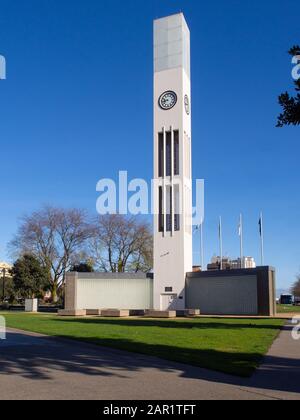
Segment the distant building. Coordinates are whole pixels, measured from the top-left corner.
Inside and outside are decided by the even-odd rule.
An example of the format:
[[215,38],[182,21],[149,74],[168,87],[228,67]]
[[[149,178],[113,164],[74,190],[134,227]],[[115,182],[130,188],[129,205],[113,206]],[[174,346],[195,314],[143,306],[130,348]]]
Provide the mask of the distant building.
[[293,296],[294,295],[288,294],[283,294],[282,296],[281,294],[280,300],[280,304],[285,305],[292,305],[294,301]]
[[[211,259],[211,263],[209,265],[208,263],[207,270],[209,271],[220,270],[221,268],[221,257],[217,256],[215,256]],[[222,269],[225,270],[231,269],[231,261],[229,258],[225,257],[223,257],[222,260]]]
[[[241,262],[240,258],[233,260],[231,258],[227,257],[223,257],[222,262],[222,268],[223,270],[246,269],[252,269],[256,268],[256,264],[254,258],[252,257],[244,257]],[[209,271],[216,270],[220,270],[221,266],[221,258],[218,256],[214,256],[212,259],[210,264],[208,264],[207,269]]]
[[7,277],[11,277],[10,272],[11,268],[12,270],[12,265],[9,264],[5,262],[0,262],[0,277],[4,276],[3,275],[3,270],[5,270],[5,276]]
[[249,269],[256,268],[256,263],[253,257],[243,257],[242,261],[242,265],[241,263],[241,259],[239,258],[236,260],[232,260],[231,263],[232,269],[238,269],[242,268]]

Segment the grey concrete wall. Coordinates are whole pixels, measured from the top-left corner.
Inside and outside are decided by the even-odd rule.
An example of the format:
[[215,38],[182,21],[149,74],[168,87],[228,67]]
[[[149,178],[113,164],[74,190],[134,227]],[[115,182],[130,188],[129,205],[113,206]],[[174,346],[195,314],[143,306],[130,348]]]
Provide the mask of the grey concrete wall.
[[249,315],[272,316],[276,315],[276,299],[275,270],[271,267],[259,267],[255,269],[204,272],[196,273],[188,273],[186,281],[187,309],[200,309],[202,314],[213,315]]
[[65,292],[65,309],[68,310],[74,310],[76,305],[76,301],[77,283],[77,273],[67,273],[66,277]]
[[187,278],[187,288],[186,293],[187,305],[187,309],[200,309],[202,314],[213,315],[257,315],[258,311],[257,286],[257,279],[256,275],[248,276],[214,277]]
[[259,314],[263,316],[276,316],[276,274],[274,269],[270,267],[260,267],[257,269],[258,289],[258,296],[259,310]]

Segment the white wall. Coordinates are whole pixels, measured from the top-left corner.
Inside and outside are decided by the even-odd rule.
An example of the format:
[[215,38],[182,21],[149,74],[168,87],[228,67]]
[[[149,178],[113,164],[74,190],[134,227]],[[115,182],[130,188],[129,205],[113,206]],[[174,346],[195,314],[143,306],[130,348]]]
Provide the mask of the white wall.
[[138,310],[151,309],[153,306],[153,280],[142,274],[138,275],[94,273],[88,274],[77,273],[73,282],[74,273],[71,273],[70,280],[70,287],[75,289],[71,295],[74,296],[74,308],[70,308],[70,297],[68,303],[68,309],[121,309]]

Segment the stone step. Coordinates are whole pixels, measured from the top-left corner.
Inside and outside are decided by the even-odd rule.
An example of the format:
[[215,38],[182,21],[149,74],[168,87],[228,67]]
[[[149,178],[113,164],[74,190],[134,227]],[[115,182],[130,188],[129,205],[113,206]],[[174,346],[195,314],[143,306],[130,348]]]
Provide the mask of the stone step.
[[185,310],[184,313],[185,317],[193,317],[200,316],[201,314],[201,313],[200,309],[187,309],[189,310]]
[[102,310],[100,309],[89,309],[87,310],[86,311],[86,315],[89,316],[102,316]]
[[87,315],[87,311],[85,310],[59,310],[58,313],[59,316],[73,317],[77,317],[85,316]]
[[128,310],[107,309],[106,309],[105,310],[101,310],[101,316],[104,317],[113,317],[120,318],[129,317],[130,315],[130,311]]
[[176,311],[163,311],[153,310],[150,310],[146,311],[145,317],[150,318],[176,318]]

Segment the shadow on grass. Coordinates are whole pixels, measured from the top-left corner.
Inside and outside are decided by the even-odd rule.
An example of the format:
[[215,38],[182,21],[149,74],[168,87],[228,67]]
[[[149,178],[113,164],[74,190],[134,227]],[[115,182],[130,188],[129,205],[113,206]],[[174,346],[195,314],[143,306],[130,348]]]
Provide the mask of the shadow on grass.
[[[197,350],[186,348],[175,350],[172,346],[140,344],[127,339],[96,339],[92,337],[78,337],[75,341],[61,337],[27,337],[30,344],[24,345],[14,337],[21,334],[9,333],[7,343],[2,348],[0,344],[0,374],[13,375],[17,380],[18,376],[34,380],[54,380],[57,373],[65,372],[106,379],[110,377],[135,380],[135,373],[143,371],[146,387],[148,379],[146,369],[156,369],[160,372],[171,373],[184,378],[203,380],[215,383],[227,384],[239,386],[291,392],[300,392],[300,366],[298,360],[267,356],[264,361],[266,368],[260,370],[260,375],[255,375],[251,378],[236,377],[216,372],[217,369],[222,372],[233,373],[246,376],[252,374],[256,365],[261,359],[261,354],[237,353],[230,353],[213,350]],[[191,366],[184,363],[189,363],[199,367],[203,366],[216,371],[211,371]],[[168,361],[153,357],[146,357],[142,354],[154,356],[166,357]],[[132,354],[127,351],[137,352],[141,354]],[[170,376],[170,381],[174,380],[175,376]],[[182,362],[185,364],[178,364],[173,362]],[[126,350],[121,352],[113,349]],[[93,344],[85,344],[86,341]],[[94,343],[103,347],[98,347]]]
[[67,323],[76,323],[86,325],[115,325],[131,327],[155,327],[171,329],[176,329],[180,328],[185,329],[220,329],[225,330],[246,329],[253,328],[257,329],[280,330],[280,321],[277,325],[265,323],[263,319],[255,320],[250,320],[240,319],[240,324],[235,319],[233,323],[228,319],[223,322],[219,320],[214,322],[210,322],[203,318],[192,320],[168,320],[136,319],[130,320],[126,319],[94,318],[61,318],[53,318],[51,321]]

